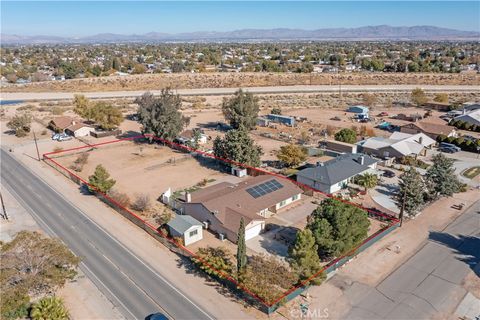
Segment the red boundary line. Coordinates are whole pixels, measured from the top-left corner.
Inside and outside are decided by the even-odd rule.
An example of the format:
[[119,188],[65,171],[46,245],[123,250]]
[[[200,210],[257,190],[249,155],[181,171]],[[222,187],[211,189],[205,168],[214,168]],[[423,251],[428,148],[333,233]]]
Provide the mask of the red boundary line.
[[[368,209],[359,205],[323,192],[306,185],[280,174],[274,173],[228,159],[222,158],[209,153],[198,150],[158,137],[156,137],[151,134],[145,134],[125,138],[117,139],[105,142],[62,150],[45,153],[43,155],[44,160],[50,161],[63,170],[103,196],[106,199],[119,208],[126,211],[144,224],[152,230],[160,235],[168,241],[176,246],[189,253],[193,257],[218,274],[222,277],[230,281],[245,292],[266,306],[271,307],[279,302],[289,294],[301,287],[305,286],[311,281],[327,269],[341,260],[353,254],[356,250],[369,241],[386,231],[399,222],[399,219],[388,214]],[[149,223],[127,208],[122,206],[116,201],[107,195],[103,193],[76,174],[71,171],[54,160],[50,156],[62,153],[90,148],[126,141],[136,140],[134,139],[149,138],[190,152],[194,152],[210,158],[216,159],[224,162],[265,174],[288,180],[303,188],[308,189],[321,194],[329,198],[332,198],[347,204],[355,206],[373,214],[387,219],[391,222],[384,228],[379,230],[367,238],[358,245],[343,255],[332,260],[319,271],[307,279],[294,286],[285,292],[273,302],[269,303],[238,282],[231,276],[220,270],[215,269],[214,267],[174,239],[169,237]]]

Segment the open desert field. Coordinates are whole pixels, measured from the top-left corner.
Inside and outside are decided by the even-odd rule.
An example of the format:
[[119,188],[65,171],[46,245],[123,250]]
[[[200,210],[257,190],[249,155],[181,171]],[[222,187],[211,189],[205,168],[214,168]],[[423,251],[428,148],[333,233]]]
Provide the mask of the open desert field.
[[76,79],[61,81],[52,81],[38,82],[22,85],[9,85],[2,88],[3,92],[78,92],[151,90],[157,90],[168,87],[176,89],[219,88],[246,87],[281,86],[304,85],[417,85],[480,85],[480,75],[474,72],[458,74],[434,73],[341,73],[337,74],[319,73],[253,73],[188,73],[166,74],[153,74],[88,78]]

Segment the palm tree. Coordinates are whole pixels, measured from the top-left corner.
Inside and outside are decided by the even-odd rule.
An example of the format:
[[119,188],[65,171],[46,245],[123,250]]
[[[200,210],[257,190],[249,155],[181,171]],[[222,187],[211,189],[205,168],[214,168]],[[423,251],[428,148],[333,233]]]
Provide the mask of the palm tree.
[[358,177],[357,182],[357,184],[364,187],[365,189],[365,191],[376,186],[378,182],[378,178],[377,175],[370,173],[366,173]]
[[30,317],[34,320],[62,320],[69,319],[69,314],[65,307],[61,298],[55,297],[45,297],[40,300],[32,306],[30,313]]

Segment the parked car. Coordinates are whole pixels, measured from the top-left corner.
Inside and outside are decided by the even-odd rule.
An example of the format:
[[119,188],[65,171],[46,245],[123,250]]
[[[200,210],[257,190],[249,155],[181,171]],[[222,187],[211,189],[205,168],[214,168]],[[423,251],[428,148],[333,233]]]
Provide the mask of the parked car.
[[72,136],[65,134],[60,134],[58,138],[56,139],[59,141],[67,141],[72,139]]
[[60,134],[58,133],[56,133],[52,135],[52,140],[58,140],[60,136]]
[[384,170],[383,174],[381,175],[385,177],[391,178],[395,177],[396,173],[395,175],[395,172],[388,170]]
[[156,314],[152,314],[146,317],[146,320],[168,320],[168,317],[161,313],[154,313]]
[[462,151],[461,150],[461,148],[453,144],[444,142],[441,142],[439,145],[439,149],[446,148],[452,149],[457,151],[454,152]]
[[447,147],[443,147],[439,149],[441,152],[448,153],[454,153],[458,152],[458,150],[451,148]]

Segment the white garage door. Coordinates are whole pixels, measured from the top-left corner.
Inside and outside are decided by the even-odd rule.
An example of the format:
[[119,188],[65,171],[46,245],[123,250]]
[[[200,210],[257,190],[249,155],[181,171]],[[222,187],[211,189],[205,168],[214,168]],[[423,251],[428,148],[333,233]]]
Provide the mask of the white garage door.
[[260,233],[262,229],[262,224],[259,224],[255,226],[250,228],[245,231],[245,240],[248,240],[260,234]]

